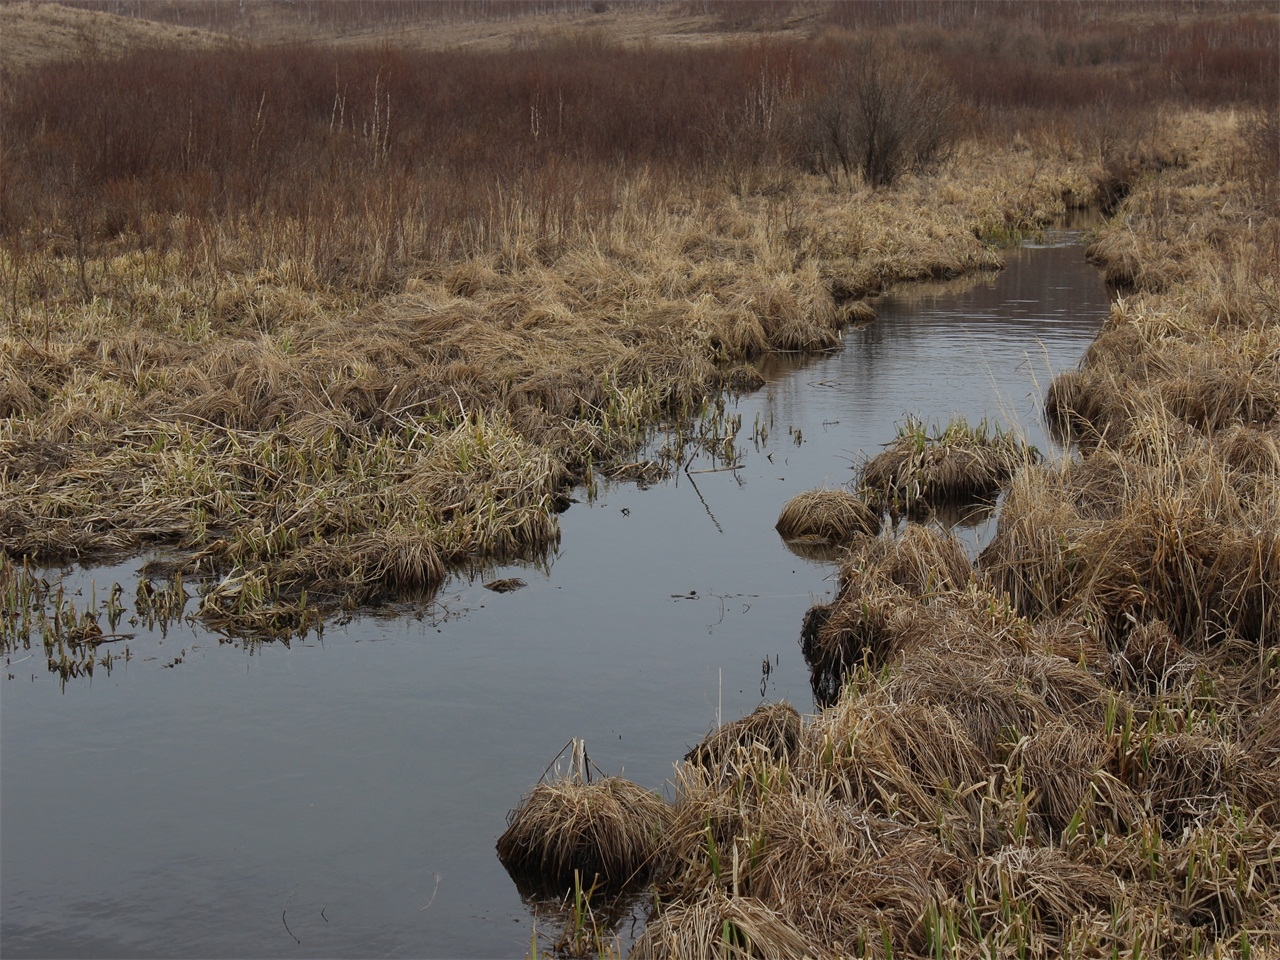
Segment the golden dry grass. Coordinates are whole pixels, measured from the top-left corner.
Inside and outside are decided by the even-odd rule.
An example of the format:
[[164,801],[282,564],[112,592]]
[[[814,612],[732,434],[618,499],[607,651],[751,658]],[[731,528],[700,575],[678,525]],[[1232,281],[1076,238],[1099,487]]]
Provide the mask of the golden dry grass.
[[661,912],[649,922],[629,955],[637,960],[660,960],[691,957],[725,960],[766,960],[773,957],[816,958],[830,955],[821,947],[809,940],[770,908],[755,899],[714,893],[697,901],[675,904]]
[[[1248,174],[1239,118],[1187,114],[1170,127],[1173,166],[1137,178],[1089,253],[1127,293],[1079,369],[1052,386],[1051,417],[1081,435],[1081,460],[1019,469],[1010,484],[995,540],[974,566],[954,540],[912,523],[897,535],[853,536],[836,602],[809,615],[803,640],[818,698],[833,705],[809,723],[779,706],[713,733],[677,772],[675,804],[619,779],[541,783],[515,813],[501,844],[509,864],[559,885],[650,881],[654,906],[637,956],[1274,956],[1280,923],[1277,598],[1280,594],[1276,221],[1268,177]],[[385,238],[351,256],[349,287],[308,267],[308,228],[289,218],[204,223],[198,242],[182,216],[153,216],[142,226],[165,241],[141,251],[125,236],[84,249],[65,237],[0,251],[8,323],[0,340],[0,530],[7,644],[14,644],[39,586],[14,558],[64,561],[176,543],[182,568],[208,581],[201,612],[213,627],[270,636],[297,629],[334,606],[431,591],[453,566],[549,549],[558,535],[553,514],[567,483],[633,450],[653,423],[686,421],[721,386],[752,382],[751,362],[769,351],[833,349],[842,325],[867,319],[860,299],[895,281],[944,277],[999,267],[991,241],[1043,224],[1094,190],[1107,171],[1047,135],[1041,142],[961,143],[951,164],[873,193],[791,173],[755,194],[712,182],[674,187],[632,170],[613,211],[576,210],[556,232],[516,201],[452,257],[390,260]],[[51,669],[81,669],[63,648],[92,646],[92,628],[68,607],[69,631],[49,643]],[[395,241],[408,250],[430,247],[411,223]],[[922,463],[900,488],[920,500]]]
[[983,554],[980,563],[996,588],[1008,593],[1019,610],[1032,616],[1066,614],[1094,622],[1112,643],[1122,643],[1132,626],[1157,620],[1169,625],[1178,641],[1199,648],[1234,637],[1258,643],[1275,636],[1280,626],[1273,598],[1280,589],[1280,492],[1274,476],[1239,474],[1202,442],[1175,446],[1161,430],[1150,447],[1129,452],[1101,449],[1079,464],[1027,471],[1016,480],[1001,513],[996,537]]
[[[1280,752],[1275,731],[1280,701],[1277,445],[1274,273],[1245,248],[1273,227],[1240,183],[1220,176],[1218,146],[1139,187],[1104,233],[1134,231],[1137,274],[1164,278],[1118,306],[1078,373],[1055,386],[1064,419],[1089,427],[1080,457],[1020,469],[1000,509],[997,536],[973,565],[954,541],[916,523],[885,534],[853,536],[835,602],[809,611],[802,640],[824,712],[799,724],[795,747],[738,746],[757,719],[726,726],[725,749],[691,752],[681,769],[641,956],[1074,957],[1236,957],[1273,955],[1280,947]],[[1226,232],[1198,258],[1152,253],[1149,191]],[[1218,190],[1231,194],[1230,216],[1217,203]]]
[[[799,177],[785,196],[742,196],[707,186],[691,194],[636,177],[623,207],[547,248],[519,211],[486,250],[445,262],[423,262],[383,293],[326,284],[292,254],[296,224],[229,222],[204,227],[196,259],[102,244],[82,263],[71,249],[0,251],[11,321],[0,338],[0,543],[8,554],[53,562],[132,553],[154,544],[177,544],[192,555],[187,572],[222,580],[202,610],[218,629],[274,635],[312,623],[325,605],[375,603],[402,589],[429,593],[452,566],[518,555],[537,557],[557,542],[556,510],[569,483],[626,459],[656,423],[687,423],[717,390],[760,382],[751,363],[770,351],[831,349],[863,296],[896,279],[960,273],[999,265],[999,254],[976,237],[987,218],[1048,216],[1070,184],[1087,177],[1065,160],[1034,166],[1021,154],[977,156],[885,191],[832,192],[825,181]],[[180,218],[156,218],[154,229],[179,241]]]
[[801,718],[795,708],[787,703],[763,704],[746,717],[721,726],[712,732],[685,755],[685,762],[699,764],[709,769],[716,769],[725,763],[728,754],[742,750],[749,754],[763,752],[776,761],[788,757],[795,751],[800,736]]
[[855,534],[877,535],[880,530],[880,518],[866,503],[847,491],[835,490],[816,490],[803,493],[785,503],[775,527],[783,539],[821,545],[841,545],[850,541]]
[[833,603],[814,607],[807,613],[801,636],[802,649],[810,668],[814,691],[820,702],[831,702],[837,697],[845,674],[859,664],[881,665],[900,648],[900,639],[909,628],[911,600],[963,589],[970,577],[970,564],[963,548],[954,537],[918,524],[908,524],[900,536],[858,537],[851,544],[840,568],[840,588]]
[[661,836],[671,814],[662,797],[619,777],[609,777],[588,783],[573,777],[539,784],[510,815],[507,829],[498,840],[497,851],[509,871],[556,893],[574,889],[575,875],[583,890],[599,887],[615,890],[646,881],[655,866]]
[[1068,632],[1062,622],[1043,630],[980,591],[903,599],[899,617],[911,622],[909,643],[881,670],[854,669],[840,702],[800,726],[795,750],[720,750],[716,763],[694,750],[676,774],[676,799],[645,935],[636,947],[639,956],[901,956],[1183,956],[1207,956],[1248,939],[1252,951],[1272,949],[1280,875],[1275,866],[1277,774],[1259,716],[1246,706],[1241,725],[1213,712],[1186,710],[1183,698],[1202,688],[1205,676],[1131,700],[1106,686],[1106,654],[1086,665],[1053,652]]
[[912,418],[899,428],[897,438],[863,465],[860,472],[859,488],[869,500],[892,513],[921,514],[934,507],[970,501],[993,500],[1021,467],[1038,463],[1041,454],[1016,435],[988,425],[985,421],[973,428],[963,419],[952,420],[943,428],[931,431],[922,421]]

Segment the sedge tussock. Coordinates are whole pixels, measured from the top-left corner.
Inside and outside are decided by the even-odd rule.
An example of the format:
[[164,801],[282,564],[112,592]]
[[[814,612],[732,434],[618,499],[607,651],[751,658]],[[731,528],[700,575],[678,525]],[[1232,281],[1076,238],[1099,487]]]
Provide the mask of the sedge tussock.
[[880,518],[866,503],[847,491],[837,490],[816,490],[803,493],[789,500],[784,506],[775,527],[780,535],[787,541],[802,540],[818,544],[835,545],[846,543],[856,534],[866,534],[874,536],[880,532]]
[[833,603],[813,607],[806,615],[801,635],[802,650],[810,669],[815,697],[822,703],[834,702],[847,673],[862,663],[881,665],[900,648],[919,605],[912,601],[962,589],[968,582],[971,563],[956,538],[917,524],[907,524],[900,536],[856,537],[841,566],[839,591]]
[[978,560],[994,589],[1008,593],[1018,610],[1028,615],[1061,614],[1097,619],[1108,636],[1120,640],[1134,621],[1163,620],[1183,643],[1202,645],[1232,635],[1255,639],[1270,635],[1280,626],[1273,598],[1280,589],[1280,534],[1275,524],[1276,499],[1238,496],[1231,474],[1213,455],[1183,448],[1181,455],[1145,456],[1140,460],[1107,450],[1059,470],[1026,470],[1013,485],[999,517],[997,535]]
[[810,742],[838,795],[858,809],[870,809],[894,819],[902,810],[917,822],[934,823],[957,806],[976,820],[977,795],[970,789],[986,781],[987,762],[957,719],[946,708],[923,702],[900,702],[888,697],[869,696],[842,700],[815,724]]
[[1138,795],[1110,772],[1115,760],[1109,741],[1076,724],[1054,719],[1020,740],[1010,754],[1007,764],[1011,771],[1020,772],[1028,793],[1033,820],[1031,831],[1041,844],[1068,843],[1083,830],[1087,835],[1104,830],[1114,833],[1127,833],[1144,818],[1145,812]]
[[938,897],[938,890],[952,885],[960,871],[960,860],[927,831],[863,811],[832,796],[784,793],[772,796],[760,812],[760,831],[753,844],[744,842],[746,857],[739,857],[738,888],[769,904],[780,904],[788,920],[838,956],[857,955],[864,944],[888,940],[901,952],[925,948],[922,919]]
[[1011,909],[1017,912],[1048,941],[1047,946],[1052,949],[1075,922],[1095,914],[1106,916],[1121,897],[1121,889],[1115,880],[1092,866],[1074,861],[1057,849],[1050,847],[1005,847],[994,855],[978,860],[973,879],[975,897],[984,904],[988,922],[995,920],[1000,909]]
[[1040,454],[1014,434],[996,428],[992,430],[985,421],[973,428],[963,419],[952,420],[942,431],[930,432],[922,421],[911,417],[898,431],[898,436],[885,451],[870,459],[861,469],[859,485],[887,509],[908,514],[937,505],[959,501],[993,498],[1021,466],[1039,462]]
[[1242,424],[1238,424],[1218,433],[1213,439],[1216,454],[1235,472],[1247,475],[1254,483],[1280,484],[1280,425],[1269,429]]
[[848,675],[862,664],[874,665],[886,659],[895,646],[894,621],[899,610],[911,602],[899,589],[864,590],[856,599],[814,606],[806,613],[801,634],[802,653],[810,669],[810,680],[815,699],[821,705],[830,705],[836,701]]
[[968,643],[959,651],[955,646],[918,649],[900,658],[898,671],[885,687],[894,697],[943,705],[960,723],[983,755],[995,762],[1003,757],[1010,745],[1054,719],[1067,719],[1083,731],[1100,731],[1108,705],[1106,690],[1095,677],[1072,662],[1056,656],[1034,653],[1020,656],[1015,650],[989,642],[978,647]]
[[509,871],[550,889],[572,890],[577,875],[584,890],[598,885],[613,890],[644,882],[655,866],[658,843],[670,814],[669,805],[658,795],[622,778],[610,777],[587,783],[576,777],[538,784],[510,815],[507,828],[497,842],[498,855]]
[[702,960],[767,960],[778,956],[807,960],[834,956],[826,947],[809,939],[770,907],[751,897],[734,896],[716,891],[695,901],[682,902],[661,908],[655,917],[651,918],[629,954],[635,960],[663,960],[679,958]]
[[1223,807],[1185,831],[1170,848],[1165,866],[1175,887],[1174,901],[1189,927],[1204,929],[1225,940],[1241,929],[1258,931],[1261,950],[1278,949],[1276,933],[1280,928],[1280,859],[1276,857],[1277,837],[1274,821],[1269,824],[1240,807]]
[[741,750],[753,755],[758,750],[762,750],[776,761],[792,756],[797,747],[801,731],[801,719],[797,710],[789,703],[763,704],[744,718],[723,725],[711,733],[685,755],[685,762],[713,769],[722,765],[728,753]]
[[868,584],[879,582],[899,588],[910,596],[921,598],[948,591],[963,589],[970,579],[971,563],[963,547],[953,535],[925,525],[908,523],[894,536],[856,539],[839,571],[840,593],[856,593]]

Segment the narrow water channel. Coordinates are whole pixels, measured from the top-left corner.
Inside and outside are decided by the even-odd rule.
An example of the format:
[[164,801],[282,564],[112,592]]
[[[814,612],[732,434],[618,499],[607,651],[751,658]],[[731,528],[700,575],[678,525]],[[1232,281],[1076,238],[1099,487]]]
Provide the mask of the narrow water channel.
[[[1101,278],[1085,264],[1077,232],[1062,231],[1008,254],[1008,268],[998,275],[909,289],[880,298],[877,322],[849,333],[843,353],[805,362],[773,361],[767,387],[737,401],[745,463],[736,471],[689,473],[646,490],[627,484],[603,488],[562,515],[562,545],[546,570],[513,567],[495,575],[522,577],[529,586],[505,595],[454,583],[422,618],[359,618],[301,643],[243,647],[185,628],[137,636],[129,663],[60,685],[38,657],[14,656],[0,682],[0,938],[7,957],[516,957],[528,952],[534,920],[493,852],[507,814],[570,737],[584,737],[595,765],[660,790],[677,760],[718,722],[743,716],[765,698],[813,708],[797,638],[803,612],[833,592],[833,566],[790,554],[772,529],[783,502],[804,490],[848,483],[861,457],[876,453],[908,414],[943,423],[954,414],[1017,426],[1048,455],[1056,454],[1038,419],[1039,400],[1052,373],[1075,365],[1110,307]],[[138,563],[75,572],[67,582],[102,598],[118,580],[132,597]],[[981,526],[964,533],[976,545],[991,533]],[[758,449],[750,438],[761,424],[769,433]]]

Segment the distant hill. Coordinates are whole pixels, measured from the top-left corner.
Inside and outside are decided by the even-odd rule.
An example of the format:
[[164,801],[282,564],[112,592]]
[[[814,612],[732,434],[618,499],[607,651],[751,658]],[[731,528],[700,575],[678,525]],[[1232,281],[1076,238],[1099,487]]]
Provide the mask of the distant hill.
[[409,4],[366,0],[337,4],[325,2],[282,4],[265,0],[246,0],[242,3],[180,1],[135,3],[87,0],[73,5],[45,2],[0,2],[0,67],[10,70],[59,59],[100,56],[113,57],[140,46],[309,43],[344,46],[389,44],[406,49],[508,49],[532,46],[561,35],[585,33],[622,44],[702,44],[768,36],[795,36],[819,28],[819,18],[812,6],[755,4],[726,5],[711,12],[690,12],[690,5],[665,2],[574,2],[504,3],[456,2]]
[[83,57],[115,57],[138,47],[169,45],[206,46],[232,42],[228,36],[192,27],[166,24],[144,19],[73,8],[54,3],[0,3],[0,67],[7,71],[55,60]]

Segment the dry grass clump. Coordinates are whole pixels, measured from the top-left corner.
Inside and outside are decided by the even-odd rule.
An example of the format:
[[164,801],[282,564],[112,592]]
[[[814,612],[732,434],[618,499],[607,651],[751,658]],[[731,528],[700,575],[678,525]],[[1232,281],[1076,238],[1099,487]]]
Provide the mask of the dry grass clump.
[[576,876],[582,889],[602,888],[616,890],[646,881],[655,865],[659,841],[670,818],[670,807],[662,797],[627,780],[611,777],[585,783],[581,777],[569,777],[538,784],[510,815],[507,829],[497,841],[498,855],[509,871],[542,887],[558,891],[573,890]]
[[644,932],[634,945],[629,955],[636,960],[661,960],[694,957],[710,960],[769,960],[776,957],[793,957],[801,960],[831,956],[830,952],[794,928],[774,910],[754,898],[734,896],[715,891],[694,901],[673,904],[659,911],[646,925]]
[[895,662],[896,676],[885,686],[895,697],[943,705],[960,721],[975,744],[993,762],[1003,760],[1014,743],[1054,720],[1070,721],[1078,730],[1095,734],[1103,729],[1108,709],[1118,709],[1109,699],[1105,688],[1093,674],[1073,662],[1040,649],[1019,653],[1019,627],[1002,631],[984,630],[955,610],[942,617],[921,618],[932,634],[935,623],[945,631],[931,644],[906,652]]
[[1113,231],[1106,234],[1087,248],[1085,257],[1102,269],[1105,282],[1120,292],[1161,292],[1186,278],[1188,270],[1171,245],[1157,248],[1158,252],[1143,247],[1148,242],[1143,235],[1126,231]]
[[750,867],[747,883],[752,893],[767,903],[787,904],[791,916],[807,918],[805,925],[833,956],[856,955],[874,940],[925,946],[925,932],[920,921],[936,895],[937,886],[952,883],[958,871],[958,859],[928,832],[850,805],[833,796],[785,794],[771,801],[761,815],[767,838]]
[[873,811],[892,819],[938,826],[950,846],[963,850],[983,849],[991,838],[979,832],[981,792],[987,784],[988,763],[957,717],[944,706],[926,701],[899,700],[887,692],[843,699],[823,715],[810,742],[832,793],[857,809]]
[[813,740],[805,733],[806,755],[799,765],[737,755],[712,772],[688,764],[678,772],[676,813],[668,840],[667,881],[658,885],[660,899],[649,918],[667,938],[664,914],[679,918],[691,904],[714,902],[726,893],[769,909],[810,944],[813,956],[857,955],[869,944],[924,942],[920,920],[934,896],[937,884],[953,881],[958,871],[956,858],[928,831],[858,807],[836,792],[830,768],[814,768]]
[[803,493],[791,499],[784,505],[775,528],[785,540],[810,542],[823,545],[845,544],[857,533],[874,536],[880,532],[880,518],[865,502],[847,491],[837,490],[815,490]]
[[962,418],[950,421],[941,432],[930,433],[923,421],[912,418],[898,429],[898,435],[885,451],[870,459],[861,469],[859,487],[877,504],[895,513],[904,512],[908,514],[946,503],[994,498],[1019,468],[1039,462],[1040,454],[1020,438],[997,427],[993,431],[985,421],[973,428]]
[[862,663],[881,664],[899,648],[901,638],[910,627],[910,612],[916,608],[907,601],[962,589],[968,582],[971,566],[961,544],[952,536],[918,524],[907,524],[899,536],[861,537],[854,540],[841,566],[839,591],[833,603],[812,607],[806,615],[801,637],[803,652],[810,666],[813,689],[820,702],[834,702],[847,673]]
[[1273,600],[1280,588],[1280,537],[1276,523],[1276,486],[1268,480],[1239,495],[1239,477],[1208,451],[1187,446],[1140,453],[1142,459],[1101,449],[1082,463],[1026,471],[1015,480],[1000,515],[996,536],[978,560],[993,589],[1008,594],[1019,611],[1033,617],[1064,614],[1096,622],[1113,643],[1122,645],[1133,623],[1163,620],[1182,643],[1201,646],[1235,636],[1258,641],[1280,630],[1280,612]]
[[1189,826],[1204,819],[1226,805],[1249,811],[1274,828],[1280,824],[1280,773],[1262,768],[1242,746],[1221,737],[1192,733],[1153,733],[1143,744],[1140,754],[1131,768],[1130,779],[1146,799],[1168,838],[1181,837]]
[[1260,482],[1265,480],[1280,481],[1280,425],[1267,428],[1238,424],[1216,434],[1213,440],[1217,455],[1234,470]]
[[877,581],[899,588],[912,596],[920,597],[943,591],[961,589],[968,583],[972,567],[968,556],[960,542],[951,534],[923,524],[907,523],[893,536],[859,538],[853,544],[840,569],[839,577],[840,593],[856,592]]
[[816,702],[825,706],[834,703],[839,697],[847,676],[861,665],[872,665],[883,661],[895,647],[894,623],[897,612],[908,603],[908,598],[897,590],[878,589],[863,592],[855,603],[816,605],[807,611],[801,633],[802,652],[810,668],[810,682]]
[[1017,919],[1026,925],[1033,952],[1039,955],[1054,948],[1074,927],[1085,926],[1098,919],[1107,920],[1121,894],[1119,884],[1111,877],[1091,866],[1074,861],[1061,851],[1050,847],[1006,847],[994,855],[978,860],[973,879],[974,899],[986,906],[978,912],[980,924],[999,920],[999,910],[1007,906],[1016,911]]
[[790,757],[797,747],[801,730],[801,719],[797,710],[789,703],[763,704],[746,717],[723,725],[711,733],[685,755],[685,762],[714,769],[723,765],[730,753],[740,750],[752,755],[762,751],[775,761]]
[[1125,637],[1123,645],[1116,653],[1112,671],[1113,683],[1122,689],[1139,691],[1151,695],[1165,692],[1192,679],[1201,664],[1199,659],[1179,643],[1167,624],[1159,620],[1138,624]]
[[[803,956],[1072,955],[1212,955],[1212,943],[1269,929],[1280,884],[1274,858],[1278,837],[1265,793],[1275,785],[1208,715],[1179,714],[1171,699],[1137,709],[1120,703],[1089,671],[1042,651],[1017,658],[997,653],[1001,646],[1038,637],[1027,624],[996,615],[985,637],[975,606],[964,645],[916,650],[875,673],[861,672],[837,703],[800,728],[797,749],[782,756],[765,749],[723,751],[717,763],[692,754],[677,772],[675,803],[640,954],[762,956],[790,949]],[[1014,705],[991,753],[981,747],[963,710],[981,700],[994,710]],[[1218,735],[1157,732],[1176,715]],[[748,910],[758,926],[739,930],[737,909]],[[787,946],[766,945],[765,937],[783,938]]]
[[1009,755],[1008,763],[1010,770],[1019,770],[1030,798],[1029,807],[1032,816],[1027,829],[1040,843],[1052,845],[1065,839],[1069,841],[1084,831],[1086,836],[1094,831],[1125,834],[1143,821],[1145,811],[1139,795],[1110,771],[1116,766],[1112,740],[1098,736],[1098,731],[1056,717],[1019,741]]

